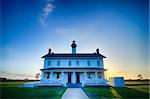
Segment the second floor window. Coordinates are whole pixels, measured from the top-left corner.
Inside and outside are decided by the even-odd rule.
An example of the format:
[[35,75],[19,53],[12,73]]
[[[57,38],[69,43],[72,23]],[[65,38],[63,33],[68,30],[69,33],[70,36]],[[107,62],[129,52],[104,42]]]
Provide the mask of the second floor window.
[[69,61],[68,65],[71,66],[71,61]]
[[57,66],[60,66],[60,61],[57,61]]
[[91,66],[91,62],[89,61],[87,61],[87,65],[90,66]]
[[79,66],[79,61],[76,61],[76,65]]
[[51,61],[48,61],[48,66],[51,66]]
[[97,61],[97,66],[100,66],[100,61]]

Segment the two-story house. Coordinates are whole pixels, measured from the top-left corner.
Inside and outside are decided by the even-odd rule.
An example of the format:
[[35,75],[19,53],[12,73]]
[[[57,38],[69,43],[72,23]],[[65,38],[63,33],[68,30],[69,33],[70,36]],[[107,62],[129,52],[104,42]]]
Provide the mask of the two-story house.
[[73,41],[71,45],[72,49],[72,53],[55,53],[51,52],[51,49],[49,49],[48,54],[45,55],[41,58],[44,58],[44,66],[42,70],[41,68],[42,73],[41,78],[41,83],[38,85],[55,86],[63,86],[67,87],[70,85],[78,85],[76,84],[83,86],[108,86],[104,73],[106,69],[104,69],[104,65],[103,60],[105,58],[107,58],[99,53],[99,49],[96,50],[96,53],[76,53],[76,48],[77,46],[75,41]]

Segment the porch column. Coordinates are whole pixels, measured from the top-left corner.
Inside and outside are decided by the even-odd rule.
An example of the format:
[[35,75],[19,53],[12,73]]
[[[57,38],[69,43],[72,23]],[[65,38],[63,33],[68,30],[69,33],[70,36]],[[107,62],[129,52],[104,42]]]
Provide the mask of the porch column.
[[85,72],[85,82],[87,79],[87,72]]
[[42,72],[41,75],[41,81],[45,80],[44,79],[44,72]]
[[45,71],[43,76],[45,77],[43,77],[45,82],[46,80],[47,82],[47,71],[46,73]]
[[51,78],[51,72],[49,72],[48,77],[49,75],[48,82],[50,82]]
[[103,70],[101,73],[102,80],[103,79],[104,80],[105,79],[104,72]]
[[53,77],[54,79],[53,74],[53,72],[51,72],[51,79],[50,77],[51,81],[52,84],[53,81]]
[[98,79],[98,72],[95,72],[95,75],[97,81]]
[[49,74],[49,78],[51,81],[52,76],[52,72],[50,72]]
[[83,75],[84,75],[84,79],[82,81],[82,87],[84,87],[86,82],[86,77],[87,79],[86,74],[88,72],[84,72]]
[[65,85],[64,76],[64,72],[61,72],[61,81],[63,84],[64,85]]
[[49,79],[48,79],[50,83],[51,81],[51,72],[49,72]]
[[72,83],[75,84],[76,82],[76,76],[74,71],[72,74]]

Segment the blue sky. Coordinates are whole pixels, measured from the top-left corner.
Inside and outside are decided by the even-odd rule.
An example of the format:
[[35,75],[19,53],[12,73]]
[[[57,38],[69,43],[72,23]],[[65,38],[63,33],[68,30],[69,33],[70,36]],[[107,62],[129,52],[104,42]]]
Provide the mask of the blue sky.
[[[136,78],[139,73],[143,75],[146,78],[150,78],[148,75],[148,25],[149,12],[148,14],[148,0],[1,0],[1,38],[0,55],[0,71],[4,71],[10,73],[34,75],[42,68],[43,61],[40,57],[47,53],[48,48],[51,48],[54,53],[71,53],[71,45],[72,40],[76,40],[77,44],[77,52],[82,53],[93,53],[97,47],[99,48],[101,53],[107,57],[105,60],[105,65],[108,69],[107,75],[118,76],[123,76],[126,78]],[[1,74],[1,76],[6,76],[10,78],[10,75],[4,74],[6,75]]]

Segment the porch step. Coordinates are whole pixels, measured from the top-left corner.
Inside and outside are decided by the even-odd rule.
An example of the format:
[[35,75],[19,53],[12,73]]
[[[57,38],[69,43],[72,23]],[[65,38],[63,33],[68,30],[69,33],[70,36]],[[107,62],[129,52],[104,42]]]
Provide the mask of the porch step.
[[67,88],[81,88],[82,86],[83,85],[78,83],[74,84],[71,83],[67,84]]

